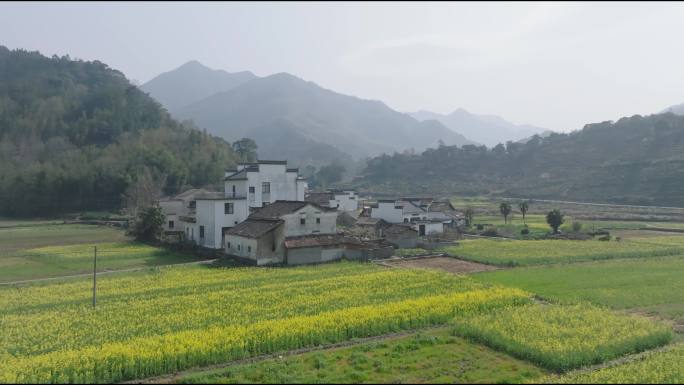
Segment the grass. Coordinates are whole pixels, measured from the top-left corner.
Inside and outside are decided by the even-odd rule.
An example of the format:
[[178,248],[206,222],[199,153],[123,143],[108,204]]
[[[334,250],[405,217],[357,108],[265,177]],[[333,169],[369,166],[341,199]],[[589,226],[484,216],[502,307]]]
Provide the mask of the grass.
[[98,246],[98,271],[124,269],[186,262],[197,260],[193,256],[169,252],[162,249],[143,245],[132,242],[122,229],[105,226],[66,224],[56,225],[39,222],[27,225],[0,228],[0,283],[72,275],[91,272],[93,263],[93,247]]
[[580,371],[562,376],[544,378],[543,382],[550,383],[630,383],[637,384],[641,383],[656,384],[679,384],[684,383],[684,343],[680,343],[665,351],[648,353],[641,359],[622,364],[588,372]]
[[115,242],[120,242],[128,240],[123,230],[116,228],[105,226],[83,225],[70,224],[52,225],[35,224],[30,226],[0,228],[0,258],[7,254],[26,249],[30,249],[47,246],[55,246],[88,243]]
[[17,251],[7,256],[0,256],[0,282],[8,282],[73,275],[92,272],[93,267],[94,247],[98,248],[97,266],[99,271],[117,270],[189,262],[197,260],[194,256],[187,254],[174,253],[160,248],[133,242],[119,242],[117,243],[104,243],[46,247]]
[[567,306],[530,304],[530,305],[498,309],[482,314],[476,314],[460,320],[456,324],[454,333],[554,371],[561,372],[606,361],[627,354],[639,352],[667,344],[673,337],[672,329],[667,325],[657,324],[645,318],[622,315],[588,305],[573,305]]
[[[460,258],[472,261],[500,266],[522,266],[563,263],[619,258],[634,258],[673,255],[684,253],[684,244],[675,241],[670,237],[663,241],[657,237],[646,240],[624,240],[620,242],[612,241],[608,242],[595,240],[585,241],[557,240],[522,240],[502,241],[485,239],[467,240],[460,242],[459,246],[447,247],[443,251]],[[680,237],[683,241],[684,237]]]
[[423,255],[431,253],[430,251],[425,249],[419,248],[408,248],[404,249],[399,249],[395,250],[394,255],[404,257],[408,257],[420,255]]
[[625,309],[636,310],[675,320],[684,324],[684,256],[639,259],[611,260],[575,264],[524,268],[480,273],[473,276],[477,281],[519,288],[535,293],[548,300],[565,303],[589,302],[617,309]]
[[317,351],[237,365],[222,369],[185,375],[174,381],[180,383],[390,383],[518,383],[542,377],[546,373],[535,366],[479,345],[472,344],[461,338],[452,336],[447,329],[423,331],[412,335],[363,343],[350,347]]

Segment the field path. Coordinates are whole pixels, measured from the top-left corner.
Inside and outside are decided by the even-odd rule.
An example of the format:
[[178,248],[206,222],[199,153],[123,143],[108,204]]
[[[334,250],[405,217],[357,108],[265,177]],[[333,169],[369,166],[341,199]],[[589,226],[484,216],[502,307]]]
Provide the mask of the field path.
[[[172,264],[149,266],[116,270],[109,270],[97,272],[97,276],[115,273],[132,272],[144,270],[151,268],[160,267],[194,265],[209,264],[219,260],[217,259],[209,259],[211,260],[206,260],[191,262]],[[83,274],[68,275],[56,277],[34,279],[17,281],[7,282],[0,282],[0,286],[7,286],[31,283],[76,278],[89,277],[93,275],[92,273],[81,273]]]

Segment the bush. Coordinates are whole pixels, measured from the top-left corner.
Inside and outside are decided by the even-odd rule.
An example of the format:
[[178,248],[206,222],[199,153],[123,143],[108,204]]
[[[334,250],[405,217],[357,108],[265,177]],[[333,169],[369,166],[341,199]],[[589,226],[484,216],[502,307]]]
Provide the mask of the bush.
[[577,221],[574,221],[572,224],[572,231],[576,233],[580,231],[582,227],[582,223]]
[[609,234],[605,234],[607,235],[604,235],[598,238],[599,241],[609,241],[611,240],[611,236]]
[[488,229],[484,231],[481,235],[486,236],[495,237],[499,236],[499,234],[495,228],[488,228]]
[[483,230],[484,228],[482,224],[477,224],[476,226],[477,230]]
[[521,234],[524,235],[528,235],[530,232],[528,227],[526,226],[521,230]]

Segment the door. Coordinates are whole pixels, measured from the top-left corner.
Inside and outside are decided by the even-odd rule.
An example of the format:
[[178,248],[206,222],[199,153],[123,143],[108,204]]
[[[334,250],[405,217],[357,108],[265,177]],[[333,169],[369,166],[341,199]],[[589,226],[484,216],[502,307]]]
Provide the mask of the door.
[[419,226],[419,235],[421,236],[425,236],[425,226],[426,225],[422,224],[420,225]]

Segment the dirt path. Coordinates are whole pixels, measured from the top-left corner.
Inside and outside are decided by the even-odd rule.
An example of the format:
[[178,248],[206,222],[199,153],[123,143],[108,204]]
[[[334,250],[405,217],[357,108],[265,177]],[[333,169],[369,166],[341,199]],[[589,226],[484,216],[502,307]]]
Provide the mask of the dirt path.
[[376,336],[356,339],[338,343],[294,350],[269,354],[213,365],[193,368],[172,374],[142,379],[123,382],[122,384],[167,384],[174,383],[181,378],[191,374],[226,368],[237,365],[262,361],[274,358],[278,358],[302,354],[314,351],[329,350],[333,350],[358,345],[372,341],[385,340],[399,338],[425,331],[429,331],[448,328],[448,326],[440,325],[435,326]]
[[[110,270],[99,272],[98,271],[97,276],[115,273],[131,272],[140,271],[156,267],[182,266],[187,265],[192,265],[209,264],[218,260],[216,259],[212,259],[210,260],[204,260],[200,261],[183,263],[149,266],[135,268],[116,270]],[[0,282],[0,286],[8,286],[47,281],[51,281],[84,277],[92,277],[93,273],[84,273],[80,274],[70,275],[56,277],[42,278],[27,280],[7,282]]]
[[435,256],[421,258],[384,261],[383,265],[391,267],[421,268],[436,269],[443,270],[455,274],[467,274],[501,269],[498,267],[462,260],[451,257]]

